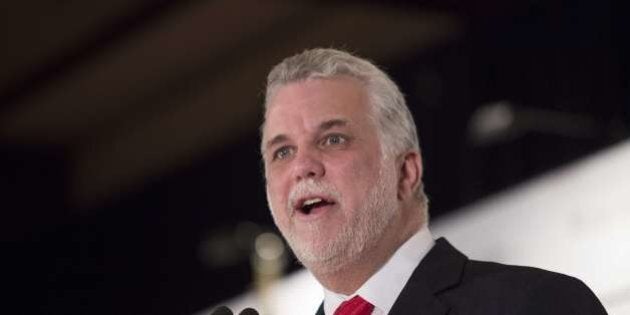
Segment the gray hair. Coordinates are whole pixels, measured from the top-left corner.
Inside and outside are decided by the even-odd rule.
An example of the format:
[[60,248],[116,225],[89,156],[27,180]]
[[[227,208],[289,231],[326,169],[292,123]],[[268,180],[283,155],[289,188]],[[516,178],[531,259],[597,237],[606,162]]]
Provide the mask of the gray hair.
[[[339,76],[348,76],[358,80],[365,86],[372,108],[371,117],[377,126],[381,147],[385,156],[394,157],[410,150],[420,152],[419,143],[416,127],[403,95],[397,86],[388,75],[371,62],[347,52],[334,49],[316,48],[288,57],[272,68],[268,76],[265,98],[265,119],[270,102],[278,88],[289,83],[303,81],[316,78],[327,78]],[[419,200],[424,204],[424,208],[428,209],[428,200],[421,182],[416,193]],[[263,130],[265,121],[260,129]]]

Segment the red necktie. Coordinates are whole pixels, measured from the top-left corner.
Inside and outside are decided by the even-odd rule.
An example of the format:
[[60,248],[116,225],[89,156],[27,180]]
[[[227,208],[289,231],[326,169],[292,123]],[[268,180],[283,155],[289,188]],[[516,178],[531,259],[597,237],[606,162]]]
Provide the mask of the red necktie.
[[369,315],[373,312],[374,306],[357,295],[351,299],[347,301],[345,301],[335,310],[334,315]]

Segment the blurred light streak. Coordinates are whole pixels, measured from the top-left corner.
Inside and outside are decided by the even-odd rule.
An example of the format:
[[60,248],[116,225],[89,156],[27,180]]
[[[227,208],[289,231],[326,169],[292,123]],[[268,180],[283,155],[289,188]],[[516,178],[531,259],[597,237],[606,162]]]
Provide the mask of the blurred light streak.
[[207,267],[211,269],[228,267],[239,263],[248,259],[253,248],[256,238],[263,233],[264,229],[255,223],[247,221],[240,222],[233,228],[229,228],[217,229],[209,232],[201,241],[198,248],[198,257]]
[[279,304],[275,303],[272,292],[273,285],[282,277],[284,268],[286,265],[285,245],[281,237],[274,233],[268,232],[260,234],[256,237],[254,250],[252,254],[252,261],[251,261],[255,279],[255,286],[259,300],[262,305],[256,309],[266,314],[273,314],[277,313],[277,307]]
[[500,101],[481,107],[475,111],[470,119],[469,125],[468,127],[470,136],[474,143],[485,144],[497,142],[505,138],[507,138],[510,133],[510,129],[514,123],[514,112],[512,104],[507,101]]
[[[520,137],[527,133],[534,132],[572,138],[592,138],[602,135],[609,136],[605,124],[599,123],[586,115],[554,110],[540,109],[524,106],[518,106],[506,100],[483,105],[473,113],[468,123],[468,134],[469,142],[477,146],[488,146],[510,141]],[[608,124],[615,124],[611,120]]]

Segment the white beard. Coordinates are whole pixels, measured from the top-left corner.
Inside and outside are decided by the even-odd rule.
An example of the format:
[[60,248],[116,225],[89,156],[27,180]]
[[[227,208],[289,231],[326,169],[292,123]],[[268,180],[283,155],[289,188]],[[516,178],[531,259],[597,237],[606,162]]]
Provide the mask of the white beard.
[[[320,221],[300,226],[300,233],[296,233],[295,226],[289,220],[289,227],[279,228],[299,261],[312,271],[322,274],[335,272],[345,265],[361,258],[361,254],[375,246],[397,214],[396,176],[394,170],[385,171],[385,162],[383,161],[379,170],[379,174],[376,182],[368,192],[366,200],[361,209],[356,209],[354,217],[349,217],[337,233],[332,235]],[[302,186],[296,186],[294,190],[301,189],[311,192],[325,193],[342,198],[335,188],[323,183],[316,183],[312,181],[304,181]],[[281,227],[275,216],[272,209],[272,214],[277,226]],[[342,205],[343,199],[337,199]]]

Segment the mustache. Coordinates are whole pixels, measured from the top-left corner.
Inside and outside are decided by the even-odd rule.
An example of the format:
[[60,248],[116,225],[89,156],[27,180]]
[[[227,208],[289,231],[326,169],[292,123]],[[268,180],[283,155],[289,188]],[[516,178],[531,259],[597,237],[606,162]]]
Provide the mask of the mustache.
[[319,195],[331,198],[338,202],[341,200],[341,195],[334,185],[326,182],[316,181],[314,179],[308,178],[308,179],[298,182],[290,191],[287,203],[287,209],[295,210],[296,203],[302,198],[311,195]]

